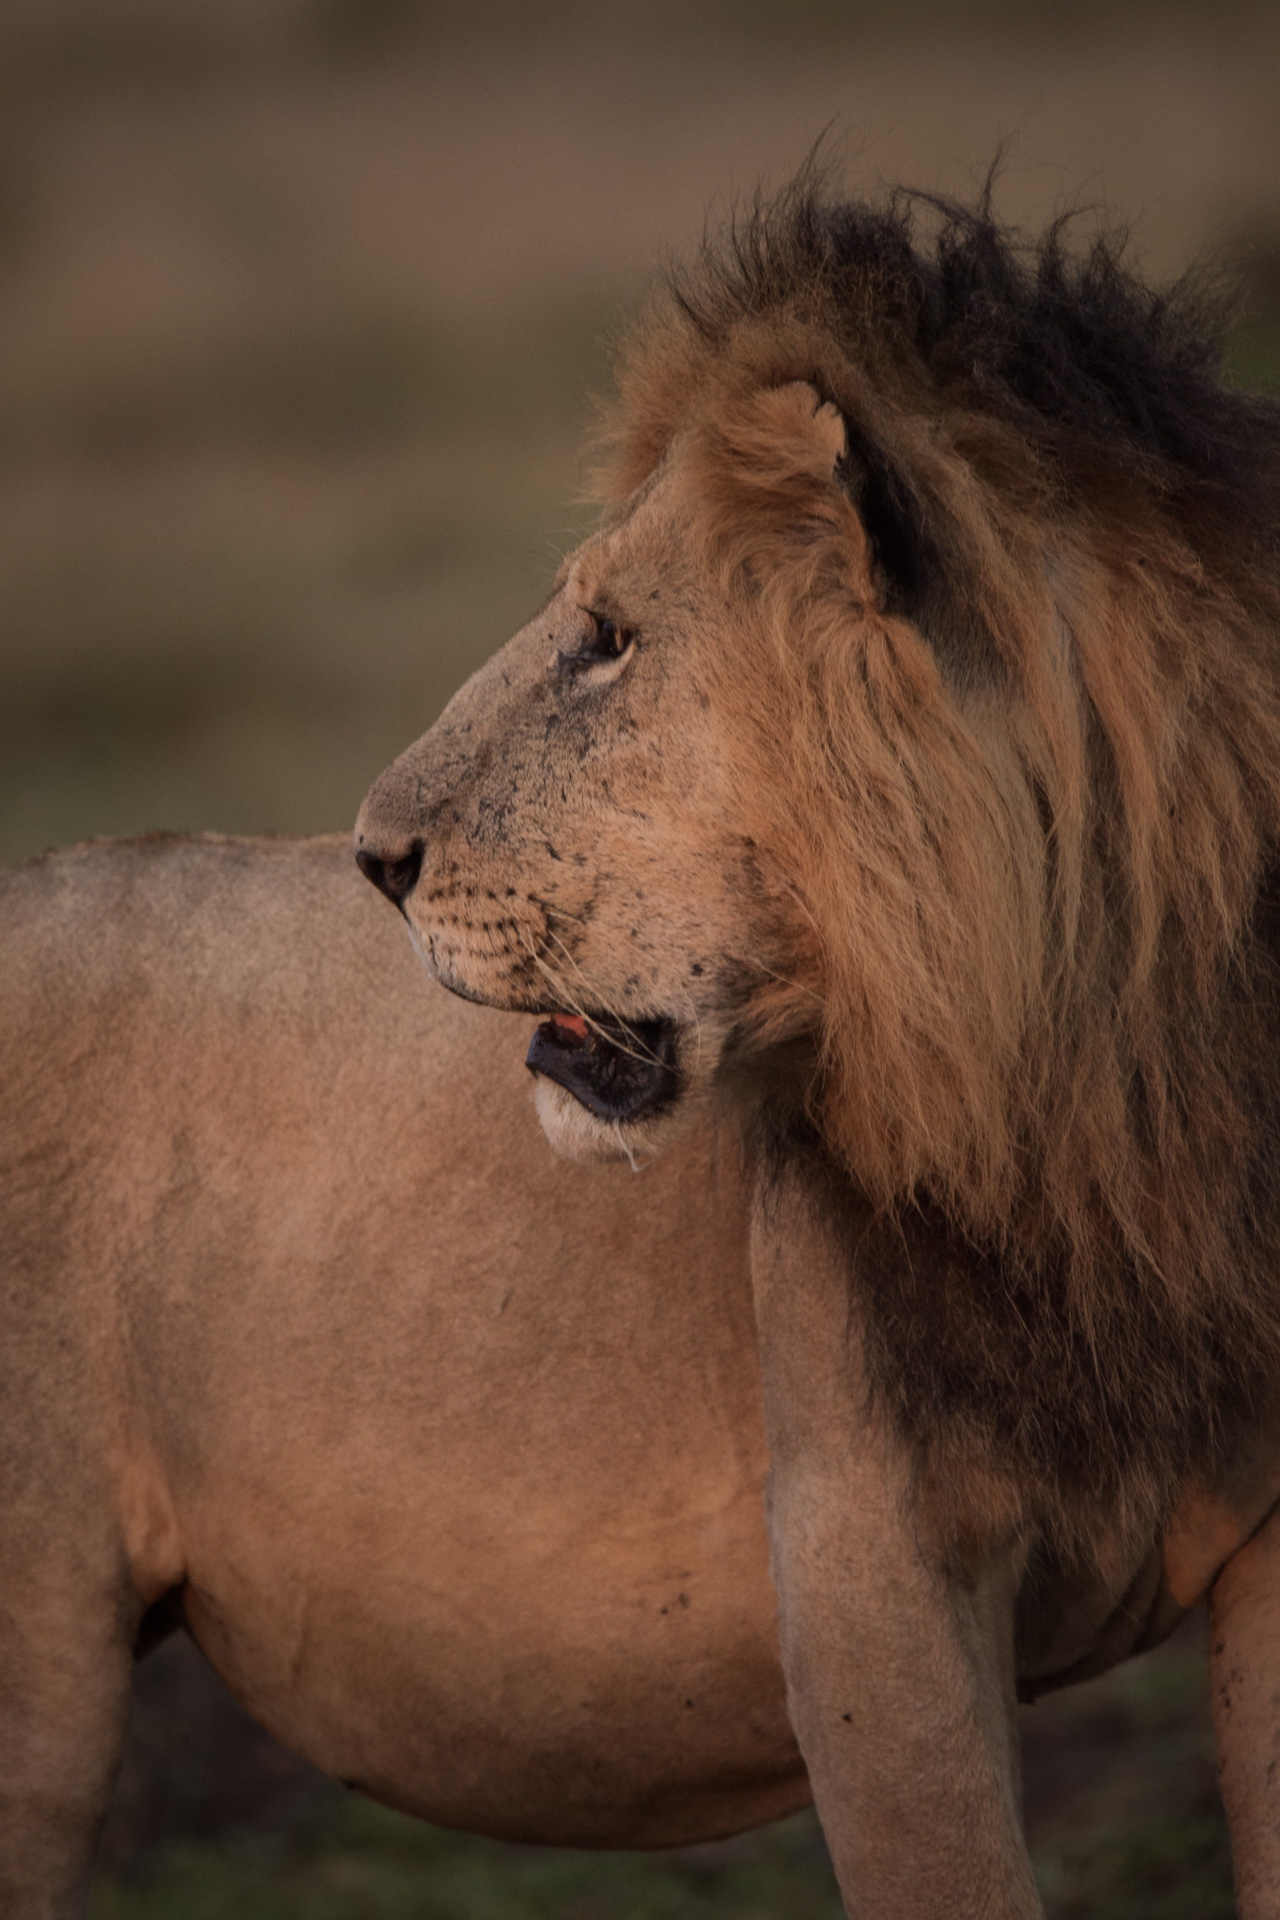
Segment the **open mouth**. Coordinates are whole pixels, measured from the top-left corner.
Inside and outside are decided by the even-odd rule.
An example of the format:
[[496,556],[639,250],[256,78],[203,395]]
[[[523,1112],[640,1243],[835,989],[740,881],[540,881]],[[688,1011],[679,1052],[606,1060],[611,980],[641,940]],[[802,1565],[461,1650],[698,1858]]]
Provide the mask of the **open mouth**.
[[625,1022],[613,1016],[554,1013],[536,1028],[525,1061],[530,1070],[563,1085],[591,1114],[609,1122],[633,1120],[671,1103],[678,1091],[675,1024],[665,1019]]

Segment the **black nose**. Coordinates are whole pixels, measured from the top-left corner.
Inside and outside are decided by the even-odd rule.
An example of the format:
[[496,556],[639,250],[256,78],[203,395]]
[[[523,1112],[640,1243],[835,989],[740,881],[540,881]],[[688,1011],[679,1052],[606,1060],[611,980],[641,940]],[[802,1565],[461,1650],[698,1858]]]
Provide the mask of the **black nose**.
[[401,908],[419,878],[424,844],[415,839],[399,857],[389,858],[379,855],[366,845],[357,846],[355,854],[357,863],[365,877],[389,898],[397,908]]

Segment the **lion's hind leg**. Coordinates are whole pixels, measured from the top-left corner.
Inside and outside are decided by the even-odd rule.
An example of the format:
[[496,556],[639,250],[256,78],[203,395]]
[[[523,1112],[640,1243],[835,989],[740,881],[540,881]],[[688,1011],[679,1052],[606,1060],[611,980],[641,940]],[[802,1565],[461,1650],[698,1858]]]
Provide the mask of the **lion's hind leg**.
[[1211,1591],[1210,1671],[1222,1795],[1229,1821],[1240,1920],[1273,1920],[1280,1911],[1280,1508],[1274,1508],[1262,1526],[1226,1565]]

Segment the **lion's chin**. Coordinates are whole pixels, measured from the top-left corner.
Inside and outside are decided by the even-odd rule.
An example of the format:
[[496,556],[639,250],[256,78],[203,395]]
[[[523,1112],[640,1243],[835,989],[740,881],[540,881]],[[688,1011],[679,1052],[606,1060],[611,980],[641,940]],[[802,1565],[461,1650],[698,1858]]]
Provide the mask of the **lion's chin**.
[[538,1118],[551,1146],[559,1156],[582,1163],[601,1163],[625,1160],[637,1171],[650,1163],[664,1149],[672,1137],[683,1129],[687,1116],[679,1107],[645,1119],[624,1122],[604,1120],[589,1112],[566,1088],[539,1074],[536,1079],[535,1105]]

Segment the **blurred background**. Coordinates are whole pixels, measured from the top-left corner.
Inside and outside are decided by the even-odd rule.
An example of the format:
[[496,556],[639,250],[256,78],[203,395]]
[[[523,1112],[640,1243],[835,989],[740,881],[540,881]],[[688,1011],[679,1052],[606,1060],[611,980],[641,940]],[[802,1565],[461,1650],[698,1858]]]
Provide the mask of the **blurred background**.
[[[856,192],[899,181],[968,194],[1003,142],[1002,213],[1032,226],[1070,205],[1110,206],[1132,223],[1136,254],[1160,277],[1207,253],[1239,272],[1244,302],[1230,357],[1234,378],[1262,384],[1280,375],[1280,8],[1238,0],[507,0],[4,0],[0,12],[0,860],[87,836],[172,827],[296,833],[347,827],[368,782],[543,597],[562,553],[589,523],[580,450],[592,391],[607,385],[610,346],[655,269],[759,181],[783,181],[825,129]],[[142,1667],[134,1741],[106,1843],[94,1914],[400,1916],[836,1915],[838,1905],[813,1822],[660,1862],[528,1854],[431,1834],[327,1789],[250,1729],[180,1642]],[[1232,1911],[1195,1630],[1159,1657],[1028,1714],[1028,1789],[1037,1862],[1054,1915],[1207,1917]]]

